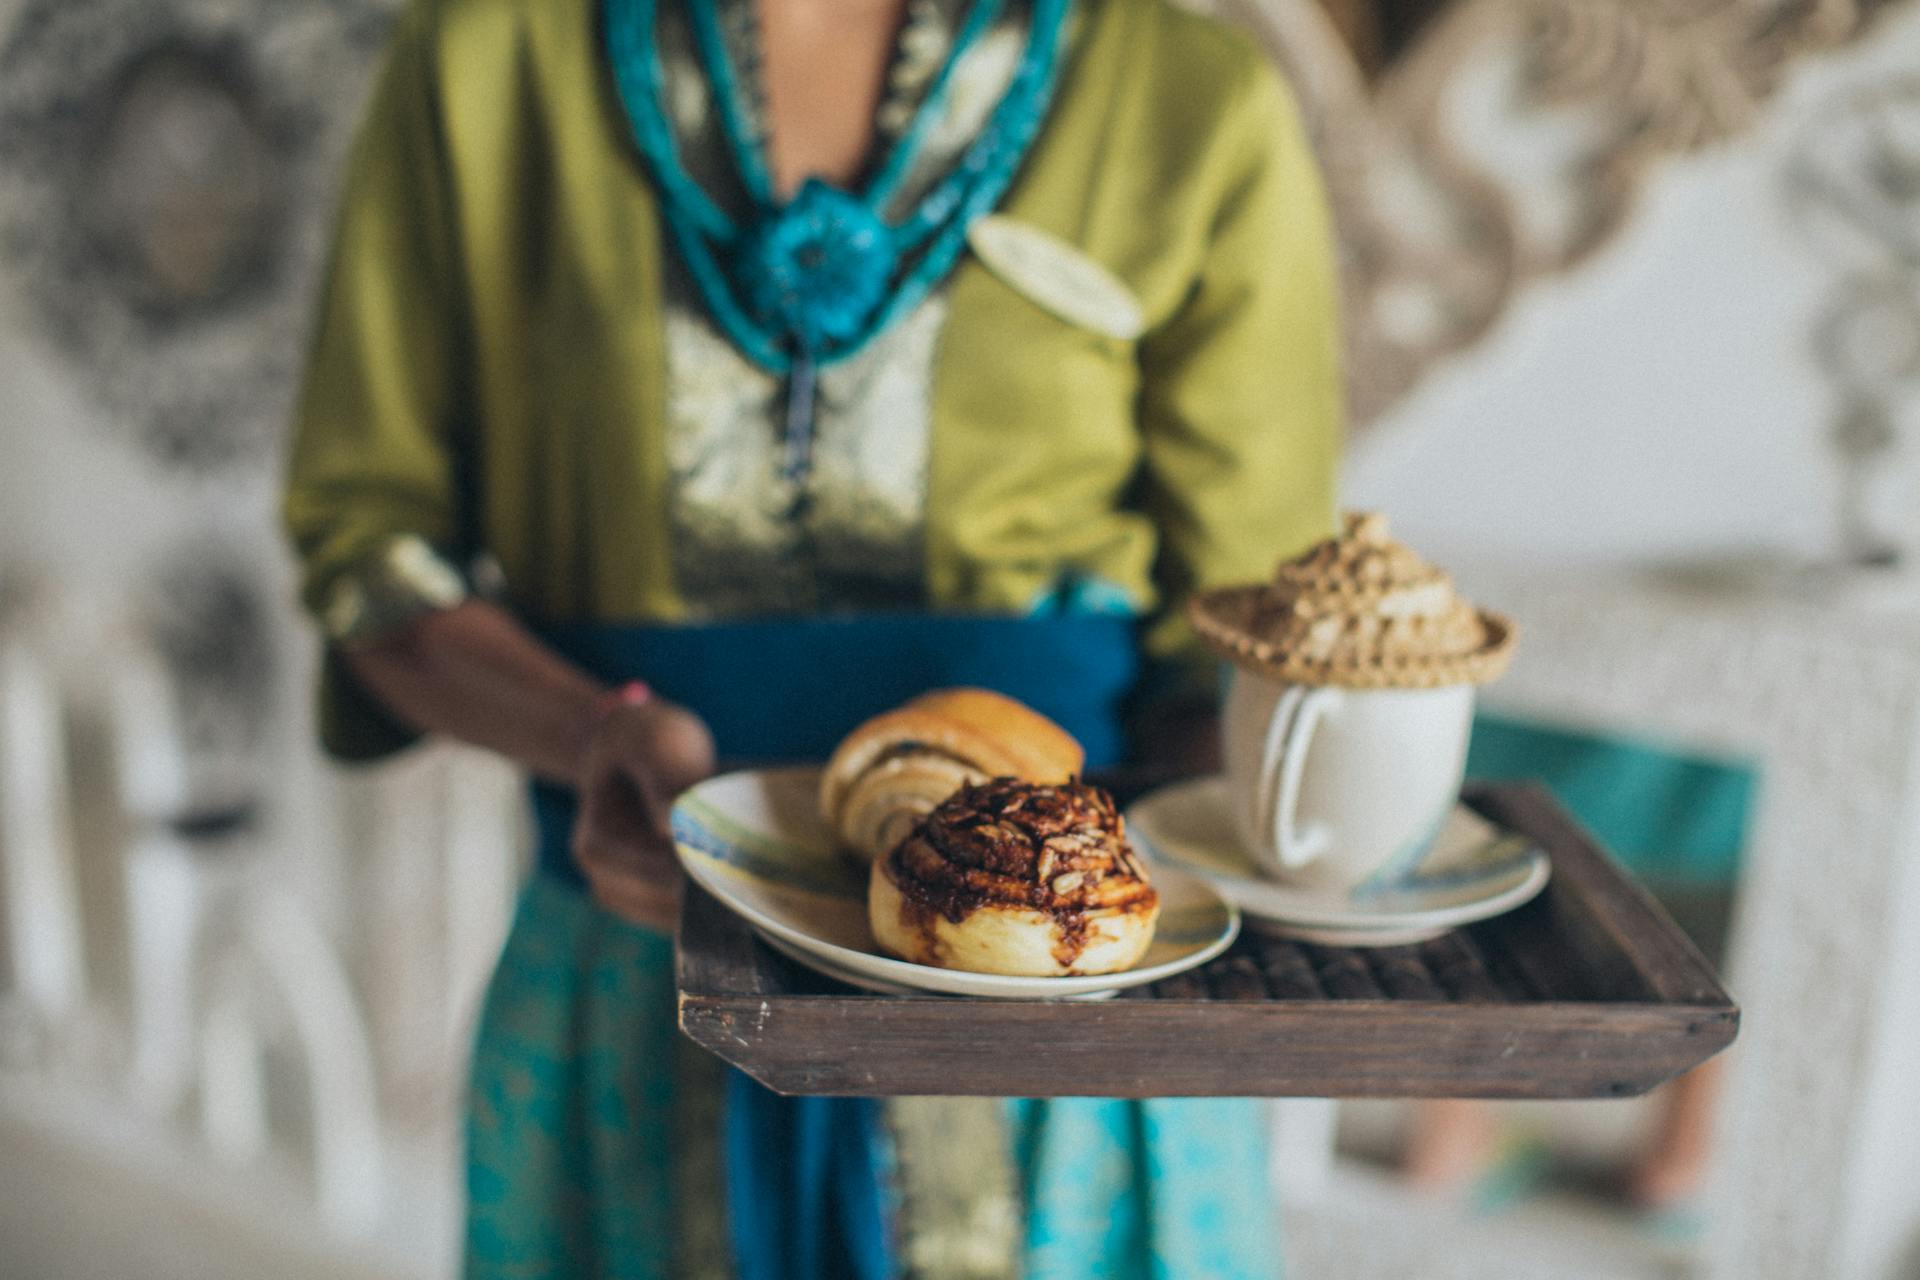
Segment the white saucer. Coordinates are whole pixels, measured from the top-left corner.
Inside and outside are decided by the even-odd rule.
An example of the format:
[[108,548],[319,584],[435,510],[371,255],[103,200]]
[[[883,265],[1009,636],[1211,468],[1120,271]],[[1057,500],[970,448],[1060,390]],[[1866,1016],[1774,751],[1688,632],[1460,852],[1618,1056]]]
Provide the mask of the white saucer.
[[1010,999],[1089,997],[1154,982],[1206,962],[1227,948],[1239,931],[1240,913],[1205,880],[1163,866],[1152,877],[1161,897],[1161,913],[1153,944],[1140,965],[1120,973],[1089,976],[1024,978],[962,972],[911,963],[879,954],[867,922],[866,877],[840,853],[818,814],[818,769],[801,767],[736,772],[704,781],[681,797],[673,812],[677,852],[688,876],[746,921],[782,953],[839,981],[883,991],[911,990]]
[[1127,811],[1128,830],[1139,848],[1161,867],[1178,867],[1208,880],[1244,913],[1254,929],[1331,945],[1364,946],[1397,945],[1424,940],[1453,928],[1509,911],[1536,896],[1550,879],[1550,860],[1523,838],[1504,831],[1458,806],[1422,863],[1401,879],[1350,891],[1290,886],[1266,877],[1241,841],[1230,814],[1225,779],[1214,777],[1164,787],[1142,798]]

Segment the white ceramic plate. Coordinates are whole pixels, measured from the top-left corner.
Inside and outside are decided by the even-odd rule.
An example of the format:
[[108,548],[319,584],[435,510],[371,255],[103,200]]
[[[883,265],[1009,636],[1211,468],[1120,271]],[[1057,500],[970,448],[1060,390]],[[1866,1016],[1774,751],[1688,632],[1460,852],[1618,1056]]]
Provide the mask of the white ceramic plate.
[[[880,994],[899,995],[936,995],[945,993],[927,992],[899,983],[886,981],[854,970],[841,968],[822,956],[809,953],[772,935],[756,930],[757,934],[766,945],[791,960],[822,975],[856,988]],[[1065,996],[1050,994],[1048,998],[1078,1001],[1098,1001],[1112,998],[1119,993],[1120,987],[1109,988]]]
[[915,989],[901,984],[887,982],[839,967],[818,955],[811,955],[774,935],[755,930],[756,936],[770,948],[800,965],[853,987],[881,994],[900,995],[913,995],[922,994]]
[[1154,982],[1206,962],[1230,946],[1240,927],[1238,911],[1204,880],[1164,866],[1153,873],[1163,903],[1154,942],[1140,964],[1124,972],[1094,976],[1025,978],[960,972],[901,961],[879,953],[867,923],[866,877],[839,852],[818,813],[818,769],[798,767],[737,772],[710,779],[681,796],[673,815],[678,856],[689,877],[748,922],[783,953],[836,979],[878,990],[910,990],[1014,999],[1090,996]]
[[1128,828],[1138,847],[1160,867],[1175,867],[1205,878],[1241,909],[1256,930],[1338,945],[1392,945],[1424,940],[1452,928],[1509,911],[1536,896],[1550,877],[1550,861],[1542,851],[1463,810],[1420,868],[1406,879],[1349,892],[1289,886],[1266,877],[1241,841],[1230,814],[1225,780],[1215,777],[1167,786],[1144,797],[1127,811]]

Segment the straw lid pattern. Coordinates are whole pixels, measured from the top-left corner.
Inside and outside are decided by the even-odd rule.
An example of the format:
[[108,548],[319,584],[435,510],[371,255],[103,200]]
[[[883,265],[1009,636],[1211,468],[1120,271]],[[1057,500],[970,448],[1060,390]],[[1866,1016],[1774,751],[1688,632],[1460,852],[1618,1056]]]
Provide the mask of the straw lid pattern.
[[1222,588],[1197,594],[1189,603],[1188,614],[1202,640],[1228,660],[1286,683],[1370,688],[1426,688],[1491,681],[1504,672],[1511,658],[1516,629],[1506,617],[1473,607],[1456,594],[1449,576],[1391,537],[1385,517],[1372,513],[1349,513],[1343,533],[1280,565],[1271,583]]

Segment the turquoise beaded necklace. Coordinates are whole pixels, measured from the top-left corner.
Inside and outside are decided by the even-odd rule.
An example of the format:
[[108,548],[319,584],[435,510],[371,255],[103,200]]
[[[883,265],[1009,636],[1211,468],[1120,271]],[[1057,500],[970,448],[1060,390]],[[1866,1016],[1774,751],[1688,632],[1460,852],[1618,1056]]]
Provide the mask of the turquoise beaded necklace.
[[816,369],[849,358],[920,303],[952,269],[964,248],[967,228],[1001,200],[1038,130],[1057,81],[1061,35],[1069,0],[1035,0],[1027,47],[1000,101],[953,168],[896,221],[886,217],[946,99],[955,67],[998,17],[1004,0],[975,0],[923,102],[868,183],[856,194],[810,177],[785,203],[776,197],[759,139],[748,122],[740,84],[727,53],[715,0],[685,0],[701,67],[712,90],[731,161],[752,206],[743,223],[729,216],[694,180],[682,162],[665,102],[665,78],[656,42],[656,0],[603,0],[607,47],[617,89],[637,145],[658,190],[663,218],[702,299],[725,336],[754,364],[788,378],[786,429],[788,474],[803,483],[810,461]]

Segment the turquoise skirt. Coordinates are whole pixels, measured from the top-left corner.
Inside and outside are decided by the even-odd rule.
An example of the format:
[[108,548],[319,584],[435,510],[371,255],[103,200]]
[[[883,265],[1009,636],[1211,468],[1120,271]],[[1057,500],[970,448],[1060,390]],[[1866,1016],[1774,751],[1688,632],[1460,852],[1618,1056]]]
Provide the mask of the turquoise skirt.
[[[890,1276],[1252,1280],[1280,1269],[1262,1107],[1251,1100],[784,1099],[700,1051],[677,1032],[671,940],[617,920],[593,906],[566,861],[567,797],[540,794],[541,870],[525,891],[480,1018],[469,1105],[467,1275],[478,1280],[581,1277],[770,1280],[884,1280]],[[998,688],[1048,712],[1088,743],[1094,766],[1117,750],[1120,701],[1134,680],[1132,628],[1122,618],[966,619],[911,618],[690,628],[598,628],[549,638],[606,679],[640,677],[707,716],[725,757],[819,759],[857,721],[932,686],[966,683]],[[753,687],[784,689],[779,716],[768,716]]]

